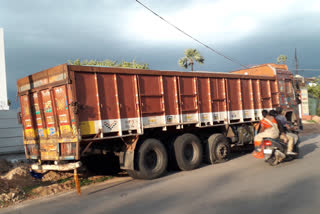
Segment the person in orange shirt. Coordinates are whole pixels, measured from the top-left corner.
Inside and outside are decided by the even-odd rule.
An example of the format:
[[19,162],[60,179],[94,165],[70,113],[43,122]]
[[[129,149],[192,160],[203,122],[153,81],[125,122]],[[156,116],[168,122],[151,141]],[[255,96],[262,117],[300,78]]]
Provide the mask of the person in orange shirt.
[[272,138],[278,138],[279,136],[279,131],[277,122],[273,116],[268,113],[268,115],[266,110],[263,110],[262,113],[264,117],[260,122],[259,132],[254,138],[254,142],[255,150],[253,154],[254,157],[259,158],[264,158],[263,152],[261,149],[261,145],[263,138],[269,137]]

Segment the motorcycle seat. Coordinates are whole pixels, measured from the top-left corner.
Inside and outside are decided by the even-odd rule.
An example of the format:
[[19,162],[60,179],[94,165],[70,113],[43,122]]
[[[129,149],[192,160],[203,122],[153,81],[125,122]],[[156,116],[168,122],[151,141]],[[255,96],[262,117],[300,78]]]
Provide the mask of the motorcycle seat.
[[275,141],[279,141],[281,139],[279,138],[274,138],[266,137],[262,139],[264,140]]

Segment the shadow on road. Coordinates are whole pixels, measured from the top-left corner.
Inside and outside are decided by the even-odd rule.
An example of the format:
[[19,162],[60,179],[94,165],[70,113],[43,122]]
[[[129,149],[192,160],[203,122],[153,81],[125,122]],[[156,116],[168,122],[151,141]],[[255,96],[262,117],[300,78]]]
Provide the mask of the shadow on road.
[[299,147],[299,158],[302,158],[310,153],[314,152],[318,147],[316,144],[312,143],[310,144],[306,144],[302,146]]
[[88,195],[91,195],[96,193],[99,192],[109,189],[122,185],[126,183],[132,182],[133,180],[134,179],[130,180],[114,184],[114,185],[109,186],[105,188],[102,188],[92,192],[88,193]]
[[317,178],[313,177],[297,180],[296,182],[281,186],[270,191],[259,191],[260,187],[257,184],[257,192],[253,194],[251,186],[239,188],[243,193],[240,197],[239,194],[232,195],[228,194],[231,191],[237,192],[237,189],[230,190],[229,185],[234,179],[235,173],[230,173],[213,180],[212,183],[205,183],[208,180],[199,178],[200,183],[196,189],[187,186],[182,195],[180,191],[166,191],[161,191],[154,194],[145,194],[138,199],[144,203],[137,203],[137,200],[128,200],[124,203],[111,209],[112,213],[125,213],[127,212],[138,213],[142,211],[146,213],[174,213],[178,210],[182,213],[234,213],[243,214],[254,213],[269,214],[273,212],[278,213],[301,213],[302,210],[307,210],[307,213],[314,213],[309,211],[314,207],[317,199],[316,186],[318,183]]

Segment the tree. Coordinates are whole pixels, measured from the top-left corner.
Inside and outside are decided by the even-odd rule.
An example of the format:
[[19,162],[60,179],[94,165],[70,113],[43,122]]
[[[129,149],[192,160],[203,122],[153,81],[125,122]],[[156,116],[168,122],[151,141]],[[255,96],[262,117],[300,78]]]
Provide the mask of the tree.
[[199,52],[195,49],[186,49],[184,53],[186,55],[178,60],[178,64],[186,69],[187,69],[189,65],[191,67],[191,71],[193,71],[193,67],[194,61],[199,63],[202,64],[204,63],[204,59]]
[[140,64],[135,61],[137,60],[134,60],[131,62],[124,61],[124,60],[119,63],[116,62],[118,61],[115,61],[107,59],[102,61],[92,60],[84,60],[80,61],[80,59],[77,59],[73,61],[72,60],[68,60],[68,64],[73,65],[91,65],[98,66],[117,67],[129,68],[144,69],[149,69],[149,65],[147,64]]
[[287,60],[287,56],[285,55],[281,55],[277,57],[277,62],[279,65],[282,61],[282,65],[283,63],[284,65]]
[[[319,100],[320,100],[320,75],[319,77],[312,81],[311,84],[308,85],[308,94],[309,94],[315,97]],[[316,110],[316,113],[319,117],[320,115],[320,105],[319,103]]]
[[311,84],[308,85],[308,93],[320,99],[320,75],[319,77],[312,81]]

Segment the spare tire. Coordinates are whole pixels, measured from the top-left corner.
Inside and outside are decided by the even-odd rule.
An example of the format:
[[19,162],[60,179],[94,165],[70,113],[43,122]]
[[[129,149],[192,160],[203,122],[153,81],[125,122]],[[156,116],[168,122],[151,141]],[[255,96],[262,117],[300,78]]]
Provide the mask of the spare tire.
[[198,168],[202,161],[203,153],[203,151],[200,139],[196,136],[192,134],[186,133],[176,138],[176,139],[173,144],[174,148],[174,153],[177,164],[180,170],[185,170],[183,171],[192,170]]
[[222,134],[218,133],[210,136],[207,141],[206,147],[207,161],[212,164],[217,163],[225,162],[225,161],[229,160],[230,156],[230,145],[228,139]]

